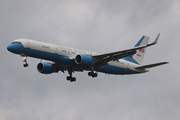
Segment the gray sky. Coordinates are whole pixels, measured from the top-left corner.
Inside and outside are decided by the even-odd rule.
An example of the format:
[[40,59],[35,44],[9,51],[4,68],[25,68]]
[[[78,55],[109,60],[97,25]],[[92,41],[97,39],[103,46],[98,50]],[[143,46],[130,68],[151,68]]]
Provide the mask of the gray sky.
[[[180,101],[179,60],[180,36],[179,32],[180,28],[180,4],[179,0],[125,0],[127,1],[118,0],[52,0],[48,2],[44,0],[35,1],[15,0],[0,0],[0,38],[1,42],[0,47],[1,60],[0,79],[0,120],[58,120],[62,119],[67,120],[115,120],[119,119],[124,120],[172,120],[176,120],[180,119]],[[14,54],[8,52],[6,48],[14,39],[21,38],[28,38],[51,43],[100,53],[116,51],[133,47],[140,38],[144,35],[150,36],[150,43],[154,40],[158,33],[162,33],[159,40],[158,45],[148,48],[143,64],[147,64],[164,61],[170,62],[170,64],[151,69],[149,73],[137,75],[121,76],[107,75],[100,73],[98,77],[94,79],[88,77],[87,72],[79,73],[75,73],[77,81],[72,84],[65,79],[68,74],[58,73],[59,74],[43,75],[37,72],[36,67],[40,60],[32,58],[28,58],[29,67],[24,69],[22,58]]]

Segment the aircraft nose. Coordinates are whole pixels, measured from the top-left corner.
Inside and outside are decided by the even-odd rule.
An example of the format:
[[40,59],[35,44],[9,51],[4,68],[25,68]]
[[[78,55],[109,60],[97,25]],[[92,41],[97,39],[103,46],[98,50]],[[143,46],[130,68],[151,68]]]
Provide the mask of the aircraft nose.
[[7,46],[7,50],[11,52],[13,52],[13,51],[15,47],[15,46],[11,44]]

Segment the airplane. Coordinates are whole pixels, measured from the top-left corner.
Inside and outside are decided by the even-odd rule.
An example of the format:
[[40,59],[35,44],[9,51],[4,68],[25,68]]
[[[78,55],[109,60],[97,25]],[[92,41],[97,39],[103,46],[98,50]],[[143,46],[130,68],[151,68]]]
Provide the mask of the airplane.
[[[40,63],[38,63],[37,68],[38,71],[43,74],[47,74],[56,73],[60,71],[64,73],[66,71],[68,71],[69,75],[66,79],[71,82],[75,82],[76,78],[72,76],[72,73],[77,72],[89,71],[87,74],[93,78],[98,76],[98,72],[105,73],[105,74],[124,75],[134,74],[145,73],[149,71],[148,68],[150,68],[158,66],[169,63],[167,62],[163,62],[146,65],[142,65],[143,60],[146,50],[146,48],[150,46],[155,45],[158,41],[160,34],[158,34],[154,42],[149,44],[148,45],[149,37],[145,36],[142,37],[133,48],[128,49],[115,52],[100,54],[95,53],[62,46],[36,41],[28,39],[17,39],[12,42],[8,47],[7,45],[7,50],[13,53],[20,55],[23,59],[24,64],[23,65],[24,67],[28,67],[27,58],[27,57],[31,57],[41,59]],[[52,61],[50,62],[42,62],[42,60]]]

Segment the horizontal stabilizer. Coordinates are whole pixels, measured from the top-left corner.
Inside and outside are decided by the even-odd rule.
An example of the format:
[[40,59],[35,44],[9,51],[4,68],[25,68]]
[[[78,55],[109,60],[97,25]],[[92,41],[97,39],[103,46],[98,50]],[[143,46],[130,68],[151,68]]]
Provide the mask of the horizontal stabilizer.
[[168,64],[170,62],[160,62],[162,63],[158,63],[146,65],[135,67],[135,69],[143,69],[150,68],[158,66],[165,64]]

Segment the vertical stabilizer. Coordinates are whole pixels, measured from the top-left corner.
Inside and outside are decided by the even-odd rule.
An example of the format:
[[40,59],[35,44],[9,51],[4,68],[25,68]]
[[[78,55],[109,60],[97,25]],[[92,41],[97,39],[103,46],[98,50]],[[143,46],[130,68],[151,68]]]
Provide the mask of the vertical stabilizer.
[[[142,64],[146,49],[147,48],[141,48],[143,49],[136,50],[136,54],[126,57],[123,59],[134,63],[141,65]],[[147,45],[149,40],[149,37],[145,36],[143,36],[134,47],[142,46],[143,45]]]
[[[143,60],[146,50],[146,48],[141,48],[143,49],[137,50],[136,55],[135,53],[132,57],[138,64],[142,64]],[[145,45],[147,45],[149,40],[149,37],[145,36],[143,36],[143,39],[138,42],[135,46],[135,47]]]

